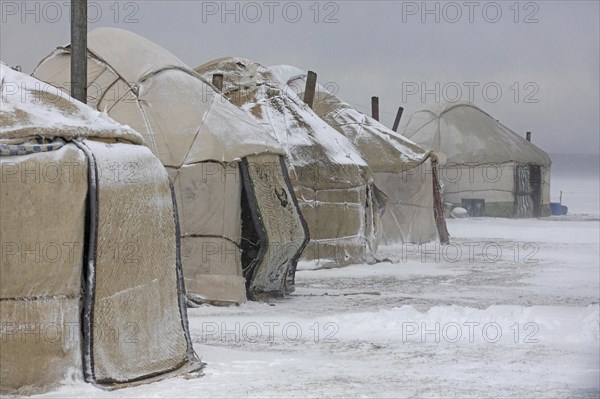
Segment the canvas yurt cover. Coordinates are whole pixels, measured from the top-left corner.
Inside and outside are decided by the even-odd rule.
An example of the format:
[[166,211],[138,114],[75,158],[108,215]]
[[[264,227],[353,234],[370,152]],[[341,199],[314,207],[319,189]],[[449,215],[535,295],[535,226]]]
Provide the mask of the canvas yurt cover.
[[385,200],[372,184],[372,174],[360,153],[349,140],[323,121],[290,90],[286,89],[272,73],[262,65],[240,58],[222,58],[196,68],[197,72],[210,80],[214,74],[223,74],[223,93],[232,102],[246,111],[280,143],[288,155],[288,166],[298,199],[309,228],[311,240],[304,254],[304,259],[315,260],[324,266],[337,266],[366,261],[368,250],[375,251],[378,243],[379,216],[383,211]]
[[[91,32],[88,37],[88,103],[122,123],[128,124],[141,133],[152,152],[156,154],[167,169],[174,182],[181,223],[183,266],[188,298],[194,302],[227,303],[243,303],[246,299],[246,287],[250,298],[284,294],[287,275],[294,267],[307,241],[307,235],[284,164],[282,148],[269,134],[218,93],[197,74],[171,53],[146,39],[122,29],[102,28]],[[33,74],[42,80],[66,89],[64,83],[69,77],[70,47],[58,49],[42,61]]]
[[467,208],[470,214],[478,216],[519,217],[546,216],[550,214],[550,175],[551,161],[547,153],[514,132],[473,104],[463,101],[452,103],[442,103],[431,106],[415,113],[407,122],[404,131],[404,135],[426,148],[430,148],[445,154],[448,163],[439,171],[444,184],[444,201]]
[[0,393],[29,394],[51,389],[72,372],[88,381],[110,387],[122,386],[157,376],[199,369],[201,365],[193,351],[188,331],[182,272],[179,258],[176,210],[167,173],[158,160],[142,143],[141,135],[46,84],[0,64],[1,103],[0,116],[0,314]]
[[[322,119],[352,141],[359,150],[373,172],[375,184],[387,197],[385,212],[382,217],[382,237],[385,243],[404,242],[423,243],[438,240],[438,227],[441,231],[442,242],[447,239],[445,221],[440,213],[440,217],[436,219],[435,214],[436,205],[441,211],[441,197],[433,185],[439,184],[434,179],[432,160],[437,161],[431,150],[427,151],[411,141],[393,131],[374,119],[360,112],[317,83],[313,106],[314,112]],[[292,66],[282,65],[268,68],[289,87],[303,99],[306,82],[306,72]]]

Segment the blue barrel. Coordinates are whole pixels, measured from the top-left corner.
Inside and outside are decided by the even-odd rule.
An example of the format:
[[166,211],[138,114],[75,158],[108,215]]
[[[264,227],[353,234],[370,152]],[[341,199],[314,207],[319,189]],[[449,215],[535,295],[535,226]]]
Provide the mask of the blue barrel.
[[551,214],[554,215],[561,215],[562,213],[562,207],[561,203],[555,202],[550,202]]
[[566,215],[568,212],[568,207],[563,205],[562,207],[561,205],[561,215]]

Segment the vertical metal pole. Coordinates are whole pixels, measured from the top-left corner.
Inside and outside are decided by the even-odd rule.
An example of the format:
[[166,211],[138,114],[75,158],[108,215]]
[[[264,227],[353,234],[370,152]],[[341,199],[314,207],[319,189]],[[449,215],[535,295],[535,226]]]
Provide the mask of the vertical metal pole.
[[87,0],[71,0],[71,96],[85,104],[87,100]]
[[393,126],[392,130],[395,132],[397,132],[398,127],[404,110],[404,108],[400,106],[398,109],[395,120]]
[[379,121],[379,98],[375,96],[374,95],[371,99],[372,118],[378,121]]
[[223,74],[217,73],[212,75],[212,83],[221,93],[223,89]]
[[307,76],[303,100],[312,110],[313,106],[315,93],[317,80],[317,75],[314,71],[309,71]]
[[526,140],[530,142],[531,142],[531,132],[526,132]]

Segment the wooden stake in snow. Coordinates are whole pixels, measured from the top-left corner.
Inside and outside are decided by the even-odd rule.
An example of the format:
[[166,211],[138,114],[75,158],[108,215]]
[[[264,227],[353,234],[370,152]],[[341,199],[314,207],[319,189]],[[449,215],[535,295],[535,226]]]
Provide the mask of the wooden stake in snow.
[[375,96],[374,95],[371,99],[372,118],[378,121],[379,121],[379,98]]
[[222,92],[223,86],[223,74],[217,73],[212,75],[212,84],[221,92]]
[[442,200],[441,189],[439,183],[437,165],[438,167],[438,160],[436,156],[432,156],[431,160],[432,170],[433,189],[434,201],[434,217],[436,224],[439,239],[441,244],[449,244],[449,234],[443,213],[443,205]]
[[531,142],[531,132],[527,131],[529,132],[526,132],[526,140],[530,142]]
[[312,109],[313,107],[315,93],[317,80],[317,74],[312,71],[308,71],[305,88],[303,101]]
[[393,126],[392,130],[395,132],[397,132],[398,127],[404,110],[404,108],[400,106],[398,109],[395,120]]
[[85,104],[87,100],[87,0],[71,0],[71,96]]

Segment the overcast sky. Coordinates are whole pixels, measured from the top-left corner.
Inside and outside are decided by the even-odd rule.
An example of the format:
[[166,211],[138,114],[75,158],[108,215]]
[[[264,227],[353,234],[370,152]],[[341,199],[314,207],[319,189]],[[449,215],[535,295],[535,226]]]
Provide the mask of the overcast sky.
[[[468,1],[446,2],[376,1],[258,1],[254,2],[168,1],[89,1],[89,30],[102,26],[111,26],[131,30],[165,47],[192,67],[222,56],[241,56],[266,65],[289,64],[316,71],[320,82],[336,90],[339,97],[365,112],[369,111],[371,95],[380,96],[381,120],[390,127],[399,105],[405,106],[405,118],[428,103],[459,98],[472,101],[518,133],[532,130],[534,143],[551,153],[599,153],[600,29],[599,1]],[[0,58],[9,65],[21,65],[26,73],[31,73],[39,61],[55,47],[69,42],[69,1],[1,1]]]

